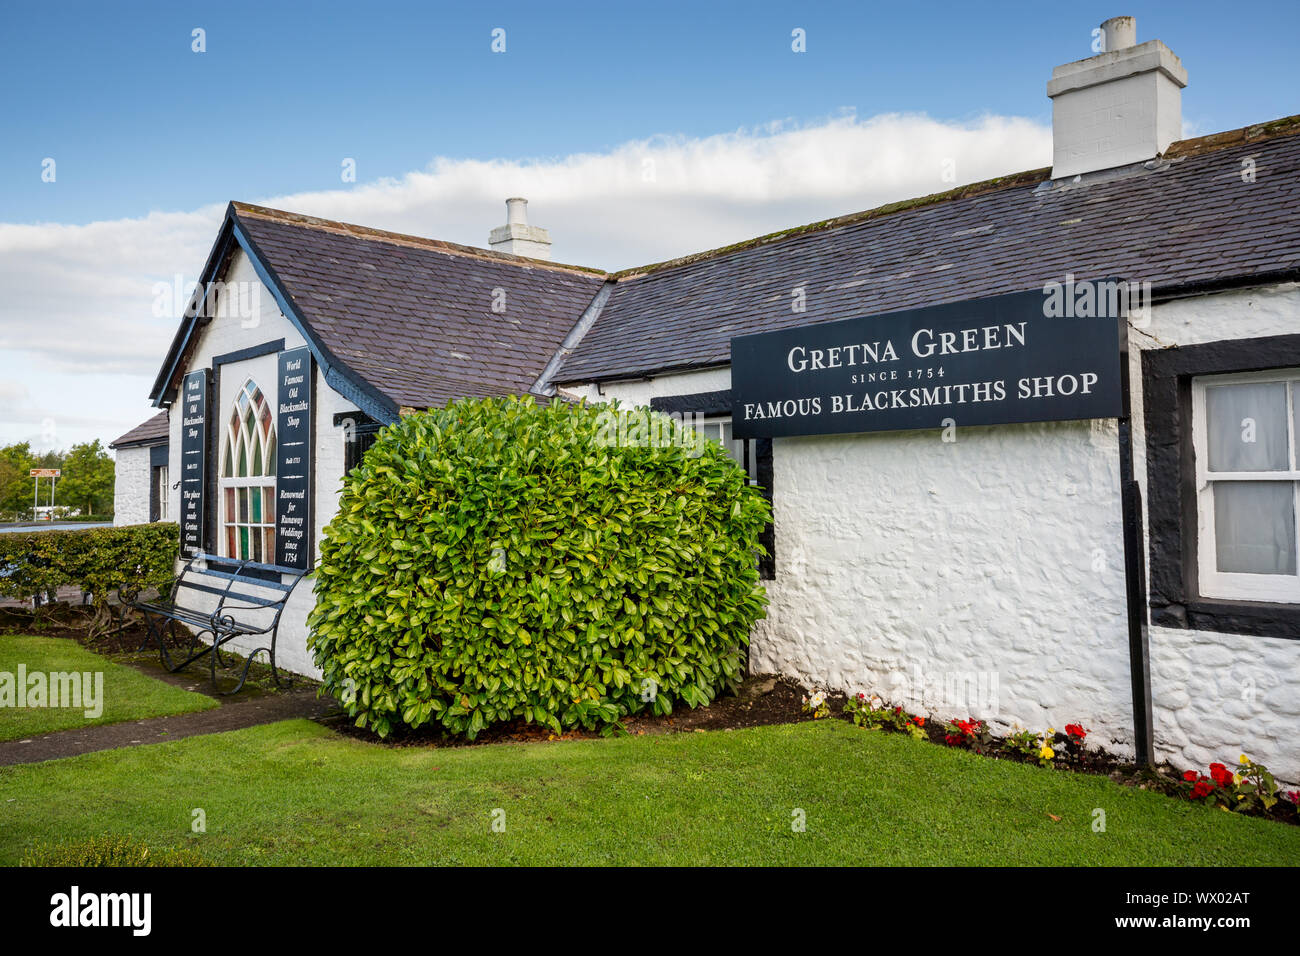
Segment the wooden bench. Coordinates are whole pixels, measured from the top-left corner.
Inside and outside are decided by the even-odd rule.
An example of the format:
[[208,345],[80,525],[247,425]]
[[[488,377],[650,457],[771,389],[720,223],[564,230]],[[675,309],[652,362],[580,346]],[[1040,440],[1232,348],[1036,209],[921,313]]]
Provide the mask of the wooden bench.
[[[150,632],[141,649],[156,642],[163,665],[173,674],[208,654],[210,675],[214,689],[218,689],[216,666],[226,667],[220,653],[221,646],[239,637],[269,636],[269,644],[249,652],[236,687],[222,694],[234,694],[243,687],[256,654],[266,651],[276,687],[281,686],[276,663],[276,640],[280,619],[288,600],[304,573],[287,567],[197,554],[186,563],[167,596],[146,600],[133,590],[119,593],[124,604],[142,612]],[[192,633],[187,657],[179,663],[173,663],[165,641],[174,621],[187,626]],[[211,644],[203,642],[204,634],[211,636]],[[212,608],[211,596],[218,598]]]

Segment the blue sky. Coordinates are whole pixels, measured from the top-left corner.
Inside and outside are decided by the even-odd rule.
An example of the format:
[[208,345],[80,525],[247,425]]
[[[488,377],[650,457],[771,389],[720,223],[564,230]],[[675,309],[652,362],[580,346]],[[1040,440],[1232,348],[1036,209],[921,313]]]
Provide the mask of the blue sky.
[[[257,2],[8,3],[0,13],[0,443],[29,440],[42,449],[95,438],[108,442],[153,413],[146,396],[178,321],[186,284],[195,280],[231,198],[477,246],[504,220],[504,197],[525,194],[532,223],[551,229],[554,259],[611,269],[635,266],[1051,162],[1051,113],[1045,87],[1053,66],[1092,55],[1092,30],[1110,15],[1136,15],[1139,42],[1159,37],[1179,55],[1191,75],[1182,106],[1187,135],[1210,133],[1300,112],[1294,70],[1300,3],[1261,2],[1235,8],[1202,2],[1125,4],[603,3]],[[793,29],[806,30],[807,53],[791,51]],[[506,30],[506,53],[491,51],[493,29]],[[192,52],[193,29],[205,30],[206,53]],[[355,183],[340,178],[344,159],[356,160]],[[54,182],[41,181],[44,159],[56,162]],[[159,306],[158,286],[182,290]]]
[[[1043,88],[1052,65],[1089,55],[1091,27],[1117,12],[1137,15],[1140,41],[1158,36],[1182,57],[1194,80],[1185,95],[1185,116],[1200,132],[1218,131],[1296,111],[1295,48],[1300,4],[1263,2],[1235,8],[1210,3],[1138,4],[593,3],[447,4],[349,1],[298,5],[266,2],[12,4],[5,9],[0,55],[4,137],[0,138],[0,218],[8,222],[89,222],[240,198],[330,188],[338,184],[341,158],[355,158],[361,182],[421,168],[433,157],[522,159],[606,150],[626,140],[664,133],[702,136],[780,119],[815,120],[849,108],[862,117],[888,111],[923,111],[939,119],[963,120],[987,112],[1048,120],[1051,110]],[[40,181],[40,162],[47,156],[57,160],[57,189]],[[791,55],[790,30],[806,29],[808,53]],[[506,29],[506,54],[490,52],[490,30]],[[206,29],[207,53],[191,52],[191,29]]]

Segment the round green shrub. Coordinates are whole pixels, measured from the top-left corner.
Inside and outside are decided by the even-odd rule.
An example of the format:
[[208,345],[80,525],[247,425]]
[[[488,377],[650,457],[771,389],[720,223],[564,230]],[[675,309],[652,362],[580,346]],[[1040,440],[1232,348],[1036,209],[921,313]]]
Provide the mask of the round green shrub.
[[383,429],[359,466],[346,476],[337,514],[327,527],[317,573],[309,642],[327,690],[339,699],[358,725],[385,736],[394,726],[436,725],[471,738],[492,724],[522,718],[554,729],[613,727],[622,716],[648,709],[664,715],[678,702],[700,707],[738,679],[752,628],[767,604],[756,568],[760,533],[770,518],[769,504],[722,448],[660,413],[515,398],[470,400],[407,417]]

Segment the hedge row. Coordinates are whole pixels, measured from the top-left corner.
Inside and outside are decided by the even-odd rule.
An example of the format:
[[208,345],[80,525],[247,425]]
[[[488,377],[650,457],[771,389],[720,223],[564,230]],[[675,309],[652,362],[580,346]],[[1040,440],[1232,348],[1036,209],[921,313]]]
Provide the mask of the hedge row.
[[178,525],[170,522],[73,530],[51,530],[0,533],[0,595],[28,601],[39,594],[52,593],[60,586],[73,585],[92,593],[97,606],[105,606],[112,592],[125,585],[138,589],[167,586],[172,578],[179,545]]

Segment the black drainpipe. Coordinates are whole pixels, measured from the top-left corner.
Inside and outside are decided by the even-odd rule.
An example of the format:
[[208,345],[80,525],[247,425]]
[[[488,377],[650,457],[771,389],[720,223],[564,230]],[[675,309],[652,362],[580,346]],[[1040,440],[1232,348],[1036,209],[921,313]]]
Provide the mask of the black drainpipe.
[[[1119,419],[1120,478],[1129,653],[1135,740],[1136,762],[1139,767],[1149,767],[1154,763],[1153,722],[1151,696],[1148,634],[1146,620],[1146,599],[1141,490],[1135,477],[1130,401],[1130,377],[1127,308],[1122,306],[1120,318],[1120,346],[1122,415]],[[1148,300],[1146,309],[1152,308]]]

